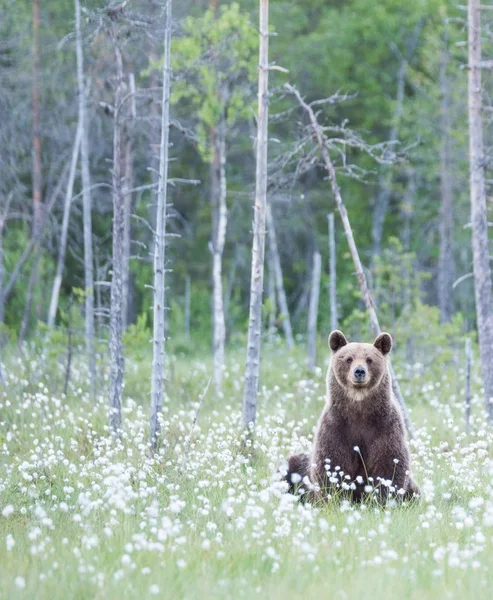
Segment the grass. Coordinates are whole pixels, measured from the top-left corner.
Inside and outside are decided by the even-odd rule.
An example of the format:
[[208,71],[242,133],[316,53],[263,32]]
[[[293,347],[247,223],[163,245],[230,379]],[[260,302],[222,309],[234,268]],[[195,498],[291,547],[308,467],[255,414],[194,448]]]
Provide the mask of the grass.
[[[146,351],[128,349],[123,438],[117,441],[108,436],[104,393],[94,401],[88,396],[87,371],[80,354],[75,359],[67,397],[63,397],[64,354],[44,343],[27,345],[22,357],[7,351],[2,367],[6,384],[0,391],[0,598],[242,598],[330,597],[335,598],[487,598],[493,586],[493,520],[491,434],[484,425],[478,373],[474,373],[473,418],[470,435],[463,433],[464,376],[458,356],[411,368],[398,355],[396,366],[417,432],[411,445],[415,474],[423,492],[420,502],[382,509],[369,504],[353,505],[338,500],[322,508],[299,504],[281,490],[273,475],[289,453],[309,448],[314,426],[325,402],[325,368],[308,373],[302,346],[289,354],[281,345],[264,346],[255,445],[243,454],[240,422],[244,361],[243,351],[234,350],[228,355],[223,398],[210,389],[202,408],[183,471],[184,449],[199,400],[211,373],[211,359],[190,355],[170,359],[167,370],[167,395],[163,417],[163,446],[159,455],[150,459],[147,447],[150,359]],[[326,360],[326,350],[320,349],[320,365]],[[107,367],[101,367],[101,378],[107,380]]]

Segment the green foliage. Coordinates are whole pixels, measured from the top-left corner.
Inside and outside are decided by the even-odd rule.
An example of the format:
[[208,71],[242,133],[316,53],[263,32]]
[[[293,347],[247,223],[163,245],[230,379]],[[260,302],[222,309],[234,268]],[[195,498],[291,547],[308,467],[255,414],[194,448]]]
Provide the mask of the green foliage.
[[221,5],[217,16],[212,8],[208,9],[202,17],[186,19],[183,28],[184,34],[173,41],[173,68],[179,74],[172,86],[172,104],[179,106],[185,106],[196,115],[198,122],[197,129],[200,153],[205,160],[211,160],[209,144],[209,128],[217,126],[224,114],[228,127],[232,126],[240,119],[244,119],[250,116],[250,103],[253,96],[253,85],[256,75],[258,44],[258,37],[249,20],[249,15],[241,11],[238,3],[234,2],[228,5]]

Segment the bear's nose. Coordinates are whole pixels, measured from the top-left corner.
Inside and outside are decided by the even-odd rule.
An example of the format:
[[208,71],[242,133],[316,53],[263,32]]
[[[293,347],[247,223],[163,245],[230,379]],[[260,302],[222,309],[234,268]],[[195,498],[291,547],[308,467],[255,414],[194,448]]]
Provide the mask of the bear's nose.
[[356,379],[364,379],[365,375],[366,377],[366,372],[365,368],[361,366],[357,366],[354,370],[354,375]]

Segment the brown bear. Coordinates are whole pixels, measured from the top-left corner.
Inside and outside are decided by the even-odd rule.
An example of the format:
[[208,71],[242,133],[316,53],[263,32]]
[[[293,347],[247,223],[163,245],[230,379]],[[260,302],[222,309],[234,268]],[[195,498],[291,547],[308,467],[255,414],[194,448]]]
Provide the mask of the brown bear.
[[328,401],[319,420],[311,454],[294,455],[289,458],[286,478],[292,493],[306,494],[305,498],[311,500],[326,500],[335,490],[357,501],[370,492],[385,501],[389,495],[398,498],[409,499],[420,493],[410,474],[410,455],[406,441],[404,424],[400,409],[393,395],[386,357],[392,349],[392,337],[387,333],[379,334],[373,345],[364,343],[348,343],[343,333],[335,329],[329,336],[329,346],[333,353],[327,376]]

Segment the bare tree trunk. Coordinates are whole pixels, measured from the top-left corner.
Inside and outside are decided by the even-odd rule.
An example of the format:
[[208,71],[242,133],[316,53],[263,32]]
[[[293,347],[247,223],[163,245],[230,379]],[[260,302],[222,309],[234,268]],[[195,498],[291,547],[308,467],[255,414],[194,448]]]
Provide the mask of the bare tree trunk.
[[267,231],[269,242],[269,249],[272,256],[272,260],[275,277],[275,281],[282,325],[287,345],[289,349],[294,349],[294,339],[292,329],[290,316],[283,281],[283,277],[280,259],[274,222],[270,205],[267,205]]
[[189,275],[186,276],[185,287],[184,310],[184,335],[186,343],[190,342],[190,331],[191,309],[191,280]]
[[123,249],[124,227],[124,201],[122,189],[121,117],[123,90],[123,66],[121,50],[114,30],[112,36],[116,62],[116,82],[114,116],[113,161],[112,183],[113,189],[113,223],[112,258],[111,302],[110,315],[110,340],[109,344],[110,366],[109,426],[111,431],[116,434],[121,429],[122,421],[121,410],[124,372],[123,333],[123,317],[122,313],[123,297],[122,291],[123,283]]
[[487,416],[489,422],[493,421],[493,326],[492,303],[492,284],[489,260],[486,197],[484,175],[485,163],[481,114],[482,109],[481,90],[481,16],[479,0],[468,0],[468,68],[468,81],[469,85],[468,96],[471,210],[473,264],[477,325]]
[[441,200],[439,224],[439,251],[437,284],[438,288],[438,300],[441,322],[446,322],[450,320],[454,312],[452,288],[454,276],[453,233],[453,175],[451,162],[450,107],[450,94],[447,70],[449,63],[447,49],[443,48],[440,54],[441,59],[440,72],[441,104],[440,124],[441,128],[440,171],[440,190]]
[[319,251],[315,251],[313,255],[312,273],[312,277],[308,318],[307,331],[308,353],[308,368],[313,371],[315,369],[316,361],[317,319],[318,321],[318,310],[320,290],[321,272],[321,255]]
[[213,256],[213,330],[214,384],[217,393],[222,393],[222,386],[224,363],[224,353],[226,333],[223,300],[222,271],[222,261],[225,241],[227,222],[227,212],[226,197],[227,193],[226,182],[226,127],[225,116],[222,114],[220,123],[216,129],[214,139],[216,145],[215,152],[217,159],[218,178],[219,185],[218,198],[213,198],[213,205],[215,214],[214,221],[214,238],[212,250]]
[[[371,324],[376,334],[380,334],[381,330],[374,304],[368,285],[366,275],[361,262],[346,209],[344,205],[336,177],[336,171],[331,159],[324,139],[324,135],[311,106],[304,101],[298,91],[292,85],[286,85],[286,89],[294,95],[301,106],[309,115],[314,135],[319,147],[329,178],[330,183],[341,218],[358,279],[362,296],[369,314]],[[394,393],[400,405],[409,436],[413,438],[413,430],[405,402],[401,392],[399,384],[390,361],[388,364]]]
[[32,80],[32,105],[33,127],[33,164],[32,179],[33,201],[33,235],[37,235],[42,219],[42,155],[41,132],[40,83],[40,55],[39,36],[41,20],[40,17],[40,0],[33,0],[32,6],[33,12],[33,57]]
[[165,330],[165,244],[167,211],[166,207],[167,199],[168,167],[169,137],[169,114],[171,75],[171,37],[172,15],[172,0],[168,0],[166,7],[165,40],[164,47],[163,84],[159,178],[157,205],[157,220],[154,244],[154,293],[153,316],[153,354],[151,384],[151,402],[150,439],[153,449],[157,448],[160,431],[159,415],[162,411],[162,405],[164,386]]
[[76,169],[78,159],[81,140],[81,134],[82,130],[80,120],[79,121],[75,138],[66,191],[63,217],[62,222],[60,242],[56,271],[53,286],[48,316],[48,327],[53,328],[55,322],[64,267],[67,243],[70,213]]
[[268,52],[269,34],[268,27],[269,5],[268,0],[260,0],[259,4],[260,14],[260,31],[258,99],[257,136],[256,159],[256,186],[254,211],[254,224],[252,254],[249,321],[247,348],[247,356],[243,405],[243,426],[246,428],[255,425],[256,415],[259,373],[260,365],[261,325],[261,312],[263,289],[265,241],[265,230],[267,199],[268,130],[268,77],[269,73]]
[[89,367],[90,385],[94,398],[96,394],[96,368],[94,336],[94,279],[92,237],[92,209],[91,186],[89,162],[88,130],[86,120],[86,102],[87,98],[86,87],[84,83],[84,71],[82,38],[80,14],[80,0],[75,0],[76,36],[77,70],[79,122],[81,127],[81,171],[83,202],[84,257],[85,287],[85,341],[86,353]]
[[4,290],[5,269],[3,259],[3,237],[9,212],[10,206],[11,201],[14,193],[11,193],[7,196],[2,215],[0,217],[0,324],[4,323],[5,313]]
[[338,328],[337,304],[337,292],[336,269],[336,251],[334,225],[334,214],[330,213],[328,216],[329,250],[329,268],[330,280],[329,284],[330,288],[329,290],[330,318],[330,328],[332,332]]
[[472,355],[472,351],[471,338],[467,337],[465,344],[466,363],[466,367],[465,394],[465,410],[464,414],[465,420],[465,430],[468,435],[470,432],[471,400],[471,377]]
[[124,255],[123,264],[123,325],[124,331],[127,327],[129,316],[129,301],[130,285],[129,268],[131,240],[131,217],[133,201],[133,195],[132,190],[134,186],[133,165],[133,122],[136,117],[135,88],[135,78],[133,73],[129,73],[129,93],[132,94],[128,104],[129,108],[125,138],[124,156],[125,164],[125,172],[123,182],[124,208],[124,232],[123,251]]

